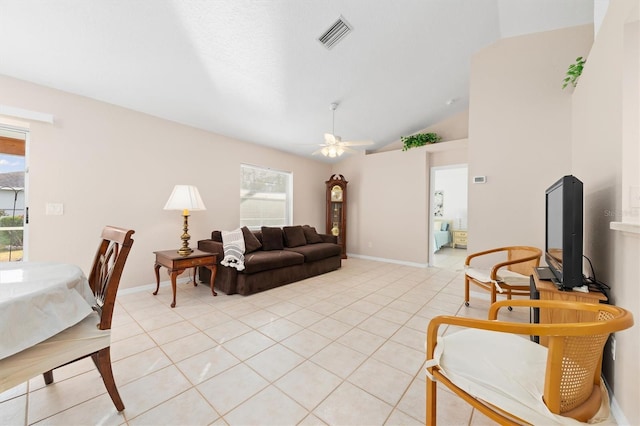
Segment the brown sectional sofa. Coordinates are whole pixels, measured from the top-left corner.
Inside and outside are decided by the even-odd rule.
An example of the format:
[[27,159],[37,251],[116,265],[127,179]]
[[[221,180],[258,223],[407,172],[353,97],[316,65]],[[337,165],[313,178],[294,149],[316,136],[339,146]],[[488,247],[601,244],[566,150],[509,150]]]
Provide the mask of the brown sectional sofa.
[[[198,249],[217,254],[217,271],[214,286],[228,295],[233,294],[249,295],[335,270],[341,268],[341,248],[337,243],[337,237],[326,234],[318,234],[314,227],[306,226],[262,227],[260,231],[250,231],[247,227],[242,228],[245,243],[244,270],[239,271],[235,268],[225,266],[220,263],[224,257],[224,249],[221,231],[213,231],[210,239],[198,241]],[[200,282],[209,283],[210,271],[205,268],[199,268]]]

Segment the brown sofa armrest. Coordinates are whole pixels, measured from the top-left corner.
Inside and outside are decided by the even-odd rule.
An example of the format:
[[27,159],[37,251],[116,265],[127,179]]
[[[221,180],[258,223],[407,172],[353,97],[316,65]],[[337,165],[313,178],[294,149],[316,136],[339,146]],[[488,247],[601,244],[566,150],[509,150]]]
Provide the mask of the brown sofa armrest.
[[322,239],[323,242],[328,243],[332,243],[337,244],[338,242],[338,237],[330,234],[319,234]]
[[217,263],[220,264],[224,257],[224,252],[223,243],[217,242],[210,239],[202,240],[198,241],[198,249],[207,252],[212,253],[217,255]]

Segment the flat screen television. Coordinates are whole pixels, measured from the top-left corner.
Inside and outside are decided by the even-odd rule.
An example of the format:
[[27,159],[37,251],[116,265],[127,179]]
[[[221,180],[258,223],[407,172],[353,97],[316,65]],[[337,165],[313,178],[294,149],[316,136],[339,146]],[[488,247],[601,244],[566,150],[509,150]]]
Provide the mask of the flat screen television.
[[560,289],[567,289],[583,286],[584,282],[582,270],[583,259],[583,183],[571,174],[561,178],[546,190],[545,252],[545,259],[555,279],[553,280]]

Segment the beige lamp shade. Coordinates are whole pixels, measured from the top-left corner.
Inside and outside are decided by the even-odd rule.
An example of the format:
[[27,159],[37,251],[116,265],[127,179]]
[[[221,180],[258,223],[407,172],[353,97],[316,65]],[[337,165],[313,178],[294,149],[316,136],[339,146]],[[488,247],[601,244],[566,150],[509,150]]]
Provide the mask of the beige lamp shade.
[[175,186],[167,202],[164,207],[165,210],[182,210],[184,215],[188,215],[190,210],[194,211],[203,210],[207,210],[196,186],[190,185],[175,185]]

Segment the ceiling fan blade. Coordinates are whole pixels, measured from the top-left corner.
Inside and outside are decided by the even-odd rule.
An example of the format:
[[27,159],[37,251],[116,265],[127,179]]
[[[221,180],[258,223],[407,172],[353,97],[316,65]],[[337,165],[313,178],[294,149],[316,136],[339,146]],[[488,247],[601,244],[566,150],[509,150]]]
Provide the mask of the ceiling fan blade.
[[341,145],[340,148],[341,148],[345,151],[343,152],[353,153],[357,153],[358,151],[356,150],[343,145]]
[[344,141],[340,144],[342,144],[342,146],[365,146],[372,145],[375,143],[372,141]]
[[322,149],[319,149],[313,152],[311,155],[316,155],[321,153],[324,148],[320,148]]

